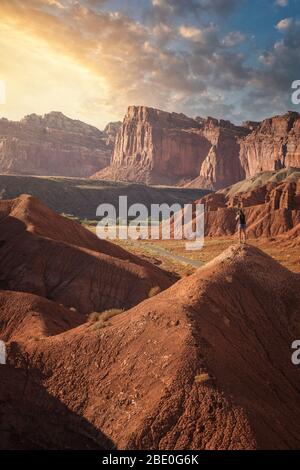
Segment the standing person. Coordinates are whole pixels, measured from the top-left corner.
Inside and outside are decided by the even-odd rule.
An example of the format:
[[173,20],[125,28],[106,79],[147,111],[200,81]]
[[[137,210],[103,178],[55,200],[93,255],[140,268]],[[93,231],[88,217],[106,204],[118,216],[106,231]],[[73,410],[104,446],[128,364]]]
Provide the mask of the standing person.
[[238,230],[239,242],[242,243],[246,243],[246,219],[244,211],[241,203],[239,203],[238,208],[236,219],[238,222]]

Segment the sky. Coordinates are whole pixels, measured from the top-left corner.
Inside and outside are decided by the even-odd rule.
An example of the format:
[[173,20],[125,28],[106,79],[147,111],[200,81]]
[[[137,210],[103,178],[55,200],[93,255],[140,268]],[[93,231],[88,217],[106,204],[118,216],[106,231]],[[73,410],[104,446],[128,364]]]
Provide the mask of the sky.
[[300,0],[58,0],[0,0],[0,92],[5,87],[5,101],[0,95],[0,116],[15,120],[32,113],[42,114],[58,110],[68,116],[102,128],[110,121],[122,120],[129,105],[145,105],[169,111],[182,112],[190,116],[210,116],[230,120],[237,123],[247,120],[258,120],[290,110],[300,111],[300,107],[291,103],[291,83],[300,79]]

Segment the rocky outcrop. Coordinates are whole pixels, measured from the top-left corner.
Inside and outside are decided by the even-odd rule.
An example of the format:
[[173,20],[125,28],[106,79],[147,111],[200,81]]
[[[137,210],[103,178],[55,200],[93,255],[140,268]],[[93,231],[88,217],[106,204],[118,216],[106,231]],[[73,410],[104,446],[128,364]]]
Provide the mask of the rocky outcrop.
[[204,160],[209,147],[205,140],[198,132],[200,126],[196,121],[181,114],[169,113],[151,108],[130,106],[116,140],[115,148],[110,167],[94,176],[96,178],[113,179],[151,183],[177,183],[185,178],[191,179],[196,172],[200,170],[200,162]]
[[[232,186],[203,197],[197,202],[204,205],[204,224],[205,236],[231,236],[237,231],[237,205],[242,202],[246,217],[248,238],[265,237],[282,237],[293,243],[299,243],[300,227],[300,173],[292,170],[281,170],[277,172],[263,172],[258,176],[238,183]],[[181,231],[181,225],[174,222],[172,217],[172,232],[176,237]]]
[[226,121],[219,121],[212,118],[204,119],[198,118],[192,119],[182,114],[170,113],[151,108],[130,106],[124,119],[122,127],[118,134],[114,152],[110,166],[94,175],[94,178],[143,182],[155,184],[181,184],[200,177],[201,182],[200,186],[209,188],[216,185],[221,186],[233,181],[238,181],[243,175],[242,169],[237,165],[239,149],[237,142],[238,137],[248,134],[247,128],[238,127]]
[[[201,166],[199,177],[203,187],[218,189],[245,178],[245,173],[240,163],[239,156],[240,147],[239,142],[240,138],[244,137],[249,132],[246,128],[235,126],[228,121],[219,120],[209,118],[203,122],[202,134],[211,143],[211,147],[204,161]],[[189,186],[193,186],[192,181]]]
[[95,174],[92,178],[132,181],[160,184],[172,184],[213,189],[220,189],[262,171],[284,168],[289,166],[300,167],[300,116],[296,113],[289,113],[266,120],[261,123],[248,121],[237,127],[228,121],[218,120],[211,117],[204,119],[200,117],[192,119],[182,114],[170,113],[151,108],[130,106],[117,137],[114,153],[109,167]]
[[108,132],[103,132],[94,127],[77,120],[70,119],[59,112],[52,112],[43,116],[34,114],[27,116],[19,122],[8,121],[7,119],[0,119],[0,173],[9,174],[54,175],[87,177],[108,165],[113,151],[114,142],[113,124],[108,128]]
[[261,124],[254,129],[253,132],[240,141],[240,158],[241,164],[245,171],[246,177],[252,176],[260,171],[277,170],[288,167],[300,167],[300,117],[298,113],[294,112],[290,112],[284,115],[264,120]]
[[122,122],[120,121],[116,121],[118,122],[111,122],[107,124],[103,131],[107,137],[107,145],[112,144],[114,145],[118,133],[122,125]]
[[67,118],[62,113],[52,112],[42,117],[33,114],[18,122],[12,122],[5,119],[0,119],[0,173],[9,174],[77,176],[98,179],[154,184],[186,186],[192,188],[220,189],[262,171],[273,170],[289,167],[300,167],[300,117],[298,113],[292,112],[258,122],[246,121],[239,127],[228,121],[197,117],[193,119],[182,114],[167,112],[143,106],[130,106],[122,123],[118,122],[109,123],[103,132],[85,123]]

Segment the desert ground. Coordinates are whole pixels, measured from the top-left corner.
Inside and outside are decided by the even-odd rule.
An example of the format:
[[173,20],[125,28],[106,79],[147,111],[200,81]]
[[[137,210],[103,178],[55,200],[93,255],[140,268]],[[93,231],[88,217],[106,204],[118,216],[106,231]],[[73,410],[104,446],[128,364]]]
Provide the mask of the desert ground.
[[[233,244],[239,244],[237,233],[235,236],[227,237],[205,237],[203,249],[195,251],[187,251],[185,247],[185,240],[115,240],[114,243],[137,255],[142,257],[170,272],[175,272],[181,277],[192,274],[198,268],[191,263],[197,262],[200,266],[205,264],[213,259]],[[265,238],[260,239],[254,238],[247,239],[247,244],[252,246],[257,247],[279,262],[283,266],[294,272],[300,272],[300,253],[299,246],[290,246],[287,250],[283,243],[275,240],[271,241]],[[95,226],[86,225],[91,231],[95,232]],[[172,255],[178,256],[185,259],[176,259]],[[164,254],[161,250],[164,250]]]

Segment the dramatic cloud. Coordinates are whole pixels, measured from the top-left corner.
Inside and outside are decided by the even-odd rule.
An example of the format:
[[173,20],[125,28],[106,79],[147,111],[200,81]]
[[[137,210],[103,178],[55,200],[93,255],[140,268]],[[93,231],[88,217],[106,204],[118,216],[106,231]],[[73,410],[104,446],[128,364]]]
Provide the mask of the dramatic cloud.
[[277,28],[280,32],[282,36],[280,40],[274,43],[273,47],[269,50],[265,51],[259,58],[262,68],[256,71],[255,76],[255,87],[242,102],[242,106],[246,106],[254,112],[258,109],[263,109],[273,114],[277,112],[279,113],[288,109],[294,109],[291,100],[291,85],[294,80],[299,79],[300,61],[299,48],[300,50],[300,21],[296,19],[284,19],[278,23]]
[[189,1],[173,0],[141,0],[139,15],[122,10],[113,11],[106,0],[1,0],[0,45],[5,54],[0,55],[0,78],[7,82],[7,103],[0,108],[0,113],[16,119],[29,112],[43,113],[54,109],[99,126],[104,126],[108,120],[119,120],[129,104],[142,104],[182,112],[192,115],[204,113],[234,119],[264,117],[267,109],[272,108],[277,112],[287,107],[290,85],[300,69],[299,56],[300,21],[289,13],[277,25],[271,24],[270,30],[274,38],[273,44],[268,48],[260,48],[256,43],[254,52],[248,39],[251,35],[239,25],[226,29],[226,17],[233,9],[247,3],[230,0],[193,0]]

